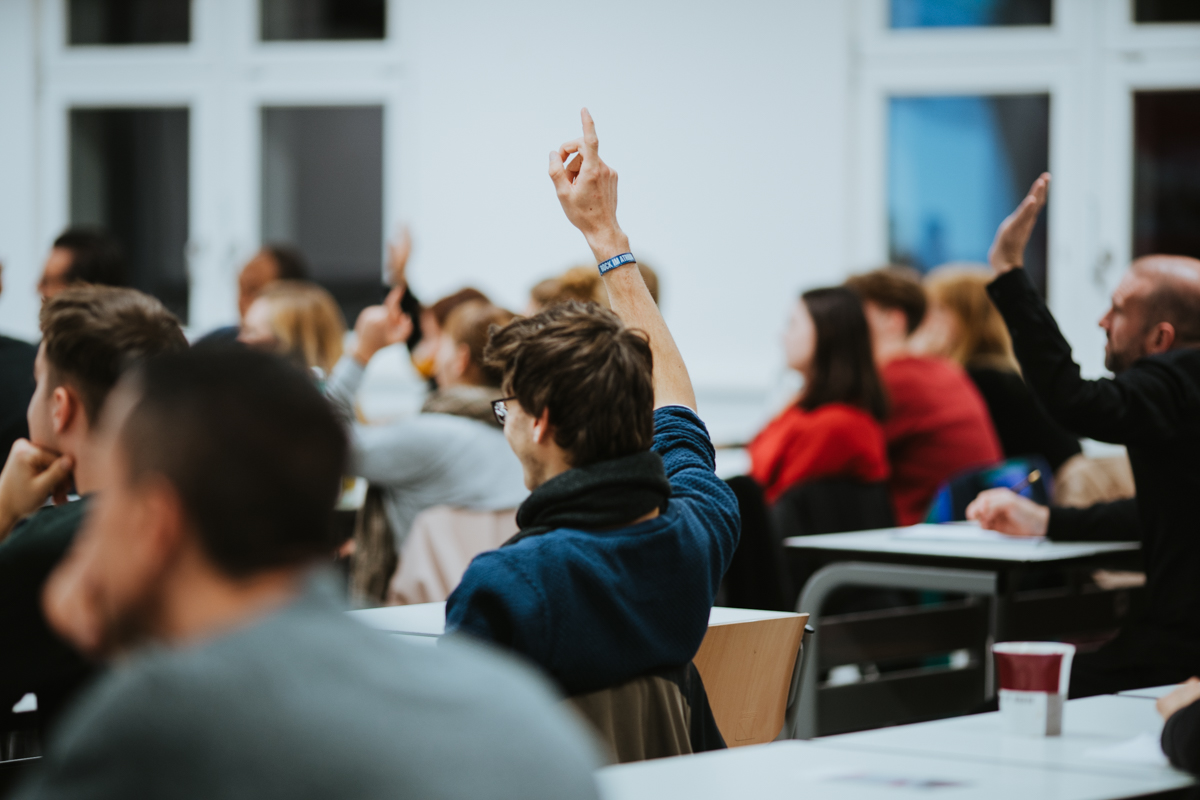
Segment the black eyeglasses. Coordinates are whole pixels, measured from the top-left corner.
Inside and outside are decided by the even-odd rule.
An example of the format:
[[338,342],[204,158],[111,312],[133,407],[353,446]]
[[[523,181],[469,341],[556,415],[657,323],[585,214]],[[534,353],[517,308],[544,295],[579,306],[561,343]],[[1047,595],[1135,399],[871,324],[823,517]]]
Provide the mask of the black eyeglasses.
[[504,398],[492,401],[492,407],[494,415],[499,424],[503,427],[508,415],[508,411],[505,402],[516,399],[516,395],[510,397]]

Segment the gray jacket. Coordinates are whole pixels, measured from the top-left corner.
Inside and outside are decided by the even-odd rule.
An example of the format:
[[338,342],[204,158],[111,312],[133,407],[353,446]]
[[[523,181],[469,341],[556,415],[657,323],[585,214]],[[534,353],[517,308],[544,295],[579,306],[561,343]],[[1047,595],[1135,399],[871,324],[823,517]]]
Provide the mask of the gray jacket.
[[473,644],[446,641],[436,646],[411,645],[347,618],[329,590],[317,581],[296,603],[250,626],[184,649],[145,651],[119,666],[92,689],[63,723],[39,769],[19,791],[19,798],[135,798],[297,800],[304,798],[595,798],[592,771],[599,763],[588,735],[553,697],[545,681],[511,659]]
[[330,375],[325,390],[328,398],[350,427],[353,453],[352,472],[383,489],[385,510],[399,550],[409,532],[414,518],[424,509],[441,504],[483,511],[517,508],[527,495],[521,464],[511,450],[501,430],[472,418],[439,413],[423,413],[394,423],[370,426],[354,422],[354,401],[365,371],[351,356],[343,356]]

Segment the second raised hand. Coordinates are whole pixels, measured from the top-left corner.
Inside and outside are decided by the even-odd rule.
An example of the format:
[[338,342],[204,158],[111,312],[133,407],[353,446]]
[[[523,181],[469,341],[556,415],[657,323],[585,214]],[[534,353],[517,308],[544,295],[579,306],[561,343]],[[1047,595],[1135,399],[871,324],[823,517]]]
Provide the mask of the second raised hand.
[[616,218],[618,174],[599,157],[597,136],[594,122],[586,107],[580,111],[584,137],[565,143],[550,154],[549,175],[555,186],[558,199],[569,221],[583,233],[597,260],[602,261],[628,251],[628,239],[621,230]]
[[1046,203],[1051,177],[1049,173],[1043,173],[1033,183],[1027,195],[1018,206],[1000,225],[988,254],[989,263],[996,274],[1003,274],[1014,268],[1023,266],[1025,250],[1040,212]]

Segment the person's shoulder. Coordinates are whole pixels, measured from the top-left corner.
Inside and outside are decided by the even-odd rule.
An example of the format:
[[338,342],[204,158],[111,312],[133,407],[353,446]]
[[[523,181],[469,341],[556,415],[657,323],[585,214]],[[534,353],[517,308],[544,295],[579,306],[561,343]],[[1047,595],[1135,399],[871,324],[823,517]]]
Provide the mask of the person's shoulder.
[[879,421],[867,411],[861,408],[844,403],[835,402],[825,404],[810,412],[811,419],[825,428],[850,429],[857,430],[865,427],[874,429],[881,428]]
[[20,339],[0,335],[0,359],[26,362],[32,362],[36,356],[37,345]]
[[89,502],[88,497],[55,506],[47,506],[39,510],[16,526],[10,535],[0,546],[0,552],[9,547],[22,549],[45,546],[66,548],[74,538],[82,524]]

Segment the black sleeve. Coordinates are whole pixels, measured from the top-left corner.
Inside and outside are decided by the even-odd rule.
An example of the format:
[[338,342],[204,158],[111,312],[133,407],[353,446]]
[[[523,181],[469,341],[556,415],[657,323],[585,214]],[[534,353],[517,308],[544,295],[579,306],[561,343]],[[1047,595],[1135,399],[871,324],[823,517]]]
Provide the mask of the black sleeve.
[[1191,410],[1174,372],[1156,359],[1143,359],[1115,379],[1084,380],[1055,321],[1023,269],[1017,268],[999,277],[989,285],[988,292],[1006,322],[1025,380],[1055,419],[1076,434],[1102,441],[1120,443],[1141,439],[1169,440],[1190,421]]
[[42,588],[49,575],[65,554],[74,538],[74,527],[57,526],[51,530],[39,530],[40,521],[50,515],[39,514],[25,522],[0,547],[0,703],[9,708],[28,691],[39,695],[39,705],[57,705],[61,695],[65,698],[91,674],[92,667],[72,648],[51,630],[44,616],[41,605]]
[[1078,439],[1052,419],[1020,376],[1014,372],[995,368],[969,366],[967,372],[985,400],[1006,458],[1034,455],[1040,455],[1046,459],[1052,470],[1056,470],[1067,460],[1082,451]]
[[1161,737],[1161,745],[1164,753],[1174,767],[1196,774],[1200,774],[1200,701],[1183,708],[1173,714],[1166,722]]
[[1047,534],[1047,538],[1053,541],[1141,541],[1141,530],[1136,498],[1099,503],[1083,508],[1051,507]]

